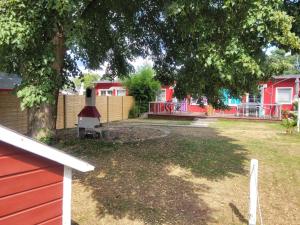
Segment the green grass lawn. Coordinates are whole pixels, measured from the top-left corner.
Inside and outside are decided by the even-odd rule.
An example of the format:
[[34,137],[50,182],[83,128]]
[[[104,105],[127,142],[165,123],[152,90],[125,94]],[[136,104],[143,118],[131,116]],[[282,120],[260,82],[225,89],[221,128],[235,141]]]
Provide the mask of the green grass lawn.
[[259,191],[264,224],[281,225],[294,225],[299,224],[300,218],[300,135],[284,135],[284,129],[278,124],[254,122],[228,121],[219,121],[206,128],[197,128],[179,127],[165,128],[170,130],[170,135],[164,138],[126,144],[120,144],[89,139],[81,140],[70,138],[61,141],[59,145],[67,151],[79,156],[96,166],[95,171],[88,174],[75,173],[75,178],[73,186],[73,220],[82,225],[105,224],[109,225],[180,224],[184,225],[209,224],[221,224],[226,225],[247,224],[248,210],[249,165],[251,157],[259,160]]

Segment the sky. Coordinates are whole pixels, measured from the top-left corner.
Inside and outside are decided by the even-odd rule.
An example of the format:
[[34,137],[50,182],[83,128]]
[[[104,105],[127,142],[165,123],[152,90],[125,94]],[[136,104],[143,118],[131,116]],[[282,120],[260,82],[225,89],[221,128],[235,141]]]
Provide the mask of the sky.
[[[145,58],[141,57],[138,57],[130,63],[135,67],[135,71],[139,70],[139,68],[144,67],[142,66],[148,65],[152,67],[154,63],[149,57]],[[86,69],[82,62],[81,61],[77,61],[77,64],[79,68],[83,73],[87,73],[89,72],[99,74],[100,78],[105,72],[105,68],[106,64],[104,64],[103,69],[95,70],[90,70]],[[268,46],[270,47],[266,48],[266,54],[268,55],[272,54],[270,53],[276,49],[276,47],[274,46]]]
[[[136,59],[131,62],[131,63],[134,67],[135,71],[139,70],[139,68],[144,67],[142,66],[148,65],[152,67],[153,66],[153,62],[150,58],[146,58],[138,57]],[[102,76],[104,74],[105,70],[105,68],[106,64],[103,65],[104,69],[94,70],[90,70],[86,69],[82,62],[83,61],[77,61],[78,68],[84,73],[92,72],[93,73],[99,74],[99,76]]]

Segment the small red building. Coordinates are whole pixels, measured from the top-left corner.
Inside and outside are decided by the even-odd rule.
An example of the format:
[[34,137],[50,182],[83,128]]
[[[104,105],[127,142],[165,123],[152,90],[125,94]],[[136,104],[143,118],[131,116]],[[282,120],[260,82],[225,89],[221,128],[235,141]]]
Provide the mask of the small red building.
[[[283,110],[293,110],[293,103],[296,99],[299,92],[299,85],[300,75],[283,75],[281,76],[274,76],[272,79],[267,82],[260,85],[260,93],[259,100],[262,104],[266,105],[271,104],[271,105],[275,104],[279,104],[281,105]],[[251,101],[251,96],[249,100]]]
[[72,168],[84,172],[90,171],[95,168],[91,165],[54,148],[48,146],[31,139],[0,125],[0,225],[31,225],[35,224],[46,225],[71,225],[71,198],[72,176]]

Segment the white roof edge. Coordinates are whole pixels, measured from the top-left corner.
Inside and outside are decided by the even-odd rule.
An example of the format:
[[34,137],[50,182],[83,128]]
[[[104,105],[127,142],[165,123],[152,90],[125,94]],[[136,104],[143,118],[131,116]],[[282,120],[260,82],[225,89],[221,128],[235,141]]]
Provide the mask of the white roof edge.
[[282,75],[272,76],[273,79],[293,79],[300,78],[300,74],[288,74],[286,75]]
[[93,166],[88,163],[70,155],[63,152],[57,149],[44,144],[23,135],[1,125],[0,126],[0,141],[4,142],[32,153],[48,159],[77,170],[82,172],[86,172],[94,170],[94,166]]

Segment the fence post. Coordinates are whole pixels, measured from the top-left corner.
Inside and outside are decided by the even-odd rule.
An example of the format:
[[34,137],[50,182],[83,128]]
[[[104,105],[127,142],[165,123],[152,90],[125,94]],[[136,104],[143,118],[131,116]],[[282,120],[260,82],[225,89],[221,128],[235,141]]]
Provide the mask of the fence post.
[[298,107],[297,122],[297,130],[299,134],[300,131],[300,96],[298,96]]
[[282,117],[282,107],[283,106],[279,105],[279,118],[281,121]]
[[109,124],[109,96],[107,96],[107,124]]
[[66,121],[67,117],[66,119],[67,116],[66,113],[67,112],[66,105],[66,95],[63,95],[63,125],[64,129],[66,129],[66,125],[67,125]]
[[123,117],[124,111],[124,96],[122,96],[122,117],[121,117],[123,121],[124,119],[124,115]]
[[249,214],[249,225],[256,225],[256,212],[257,208],[258,190],[258,160],[254,159],[251,160],[250,173],[250,195]]

